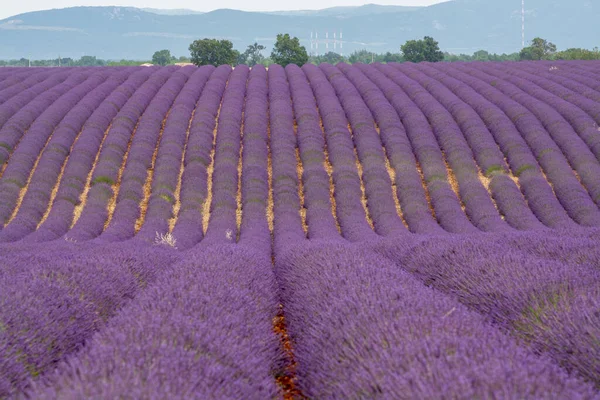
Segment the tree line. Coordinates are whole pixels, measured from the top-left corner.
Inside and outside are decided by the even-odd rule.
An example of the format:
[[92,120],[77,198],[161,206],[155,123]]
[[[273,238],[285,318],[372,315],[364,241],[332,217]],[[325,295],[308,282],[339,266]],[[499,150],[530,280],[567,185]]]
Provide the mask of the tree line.
[[558,51],[555,44],[539,37],[534,38],[529,45],[518,52],[507,54],[497,54],[482,50],[477,51],[471,55],[442,52],[437,41],[431,37],[427,36],[420,40],[410,40],[401,46],[399,52],[376,53],[365,49],[355,51],[347,57],[331,51],[321,55],[309,55],[305,47],[300,45],[300,40],[287,34],[278,34],[272,53],[266,57],[263,53],[266,47],[257,43],[250,45],[242,52],[234,49],[232,41],[207,38],[195,41],[189,45],[190,56],[174,57],[168,49],[156,51],[151,60],[143,61],[127,60],[113,61],[103,60],[93,56],[84,56],[79,59],[61,58],[46,60],[30,60],[23,58],[16,60],[0,61],[0,66],[25,67],[29,66],[42,67],[71,66],[130,66],[148,63],[164,66],[179,63],[192,63],[196,65],[220,65],[225,64],[234,65],[245,64],[249,66],[260,64],[267,66],[274,63],[285,66],[292,63],[300,66],[306,63],[320,64],[324,62],[334,64],[339,62],[356,63],[422,62],[491,61],[550,60],[600,60],[600,52],[597,47],[592,50],[580,48],[574,48]]

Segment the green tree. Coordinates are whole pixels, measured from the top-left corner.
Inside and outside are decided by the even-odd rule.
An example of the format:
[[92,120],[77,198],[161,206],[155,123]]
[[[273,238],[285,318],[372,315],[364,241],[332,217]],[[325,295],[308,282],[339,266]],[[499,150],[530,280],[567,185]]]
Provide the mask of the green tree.
[[265,59],[261,52],[266,49],[266,47],[255,42],[254,44],[248,46],[245,52],[241,53],[239,61],[240,64],[246,64],[251,67],[255,66],[255,65],[263,63]]
[[490,55],[488,51],[484,50],[478,50],[473,54],[472,59],[478,61],[489,61],[490,59]]
[[404,61],[404,58],[402,54],[399,53],[395,53],[387,52],[381,56],[381,60],[386,63],[395,62],[396,62],[400,63]]
[[519,54],[520,60],[543,60],[552,59],[557,50],[556,45],[542,38],[536,37],[531,42],[530,46],[523,48]]
[[82,56],[79,60],[75,62],[76,65],[81,66],[103,66],[106,64],[104,60],[98,59],[94,56]]
[[596,60],[600,59],[600,53],[597,48],[592,49],[594,50],[589,50],[581,48],[570,48],[563,51],[557,52],[554,57],[555,59],[560,60]]
[[171,55],[170,51],[165,49],[165,50],[156,51],[153,55],[152,58],[152,63],[158,65],[165,66],[169,64],[170,64],[173,59],[172,55]]
[[431,37],[425,36],[423,40],[410,40],[400,47],[405,60],[417,63],[425,61],[434,62],[438,62],[444,60],[444,53],[439,48],[438,42]]
[[308,55],[305,47],[300,45],[300,40],[296,37],[291,38],[289,34],[278,34],[275,45],[270,57],[273,61],[275,63],[285,67],[289,64],[294,64],[301,66],[308,62]]
[[233,45],[231,41],[227,40],[221,40],[204,38],[206,39],[194,41],[189,47],[191,55],[191,62],[198,66],[205,65],[210,65],[217,66],[227,64],[232,65],[236,65],[238,54],[240,53],[233,49]]
[[375,61],[375,54],[365,49],[360,49],[362,50],[356,50],[349,56],[348,60],[350,64],[359,63],[369,64],[373,61]]
[[310,57],[309,61],[314,64],[318,65],[322,63],[328,63],[334,65],[340,62],[342,62],[346,61],[346,58],[337,53],[333,52],[330,51],[322,55]]

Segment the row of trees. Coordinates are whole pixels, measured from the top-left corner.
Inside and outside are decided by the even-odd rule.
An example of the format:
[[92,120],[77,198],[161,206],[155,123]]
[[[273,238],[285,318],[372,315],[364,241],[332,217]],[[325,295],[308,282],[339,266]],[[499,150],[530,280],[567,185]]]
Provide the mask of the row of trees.
[[0,61],[0,66],[25,67],[29,66],[42,67],[71,66],[115,66],[140,65],[146,63],[152,63],[158,65],[167,65],[177,63],[193,63],[197,65],[245,64],[251,66],[262,64],[266,66],[274,63],[285,65],[292,63],[302,65],[308,62],[315,64],[325,63],[335,64],[339,62],[356,63],[369,63],[378,62],[382,63],[411,61],[416,62],[427,61],[431,62],[478,61],[558,60],[600,60],[600,52],[597,47],[592,50],[574,48],[558,51],[556,45],[542,38],[534,38],[528,47],[512,54],[494,54],[481,49],[471,55],[444,53],[439,48],[438,42],[427,36],[420,40],[410,40],[400,47],[400,52],[375,53],[364,49],[355,51],[347,57],[334,52],[316,56],[309,56],[297,37],[292,37],[288,34],[279,34],[271,55],[267,57],[262,54],[266,47],[257,43],[251,45],[243,52],[234,49],[232,42],[226,40],[208,39],[196,40],[189,47],[191,56],[174,57],[169,50],[161,50],[154,53],[152,60],[144,61],[127,60],[109,61],[92,56],[84,56],[79,59],[61,58],[46,60],[31,60],[24,58],[16,60]]
[[[234,49],[232,42],[228,40],[206,39],[194,41],[189,47],[191,55],[191,62],[197,65],[216,65],[229,64],[233,65],[240,64],[245,64],[251,66],[261,63],[265,63],[266,59],[262,54],[265,46],[255,43],[251,45],[242,53]],[[300,40],[296,37],[292,37],[288,34],[278,34],[274,48],[270,56],[270,63],[275,63],[284,66],[291,64],[303,65],[308,62],[309,57],[305,47],[300,45]]]
[[[197,40],[192,43],[189,48],[191,55],[191,62],[197,65],[245,64],[251,66],[258,64],[267,64],[275,63],[284,66],[291,64],[302,65],[308,62],[316,63],[327,62],[334,64],[338,62],[347,61],[351,63],[361,62],[368,63],[376,61],[387,62],[394,62],[411,61],[415,62],[426,61],[436,62],[444,60],[444,54],[440,51],[438,43],[432,38],[427,36],[422,40],[410,40],[401,46],[402,53],[386,53],[382,55],[376,55],[366,50],[356,51],[347,59],[336,53],[330,52],[322,56],[309,57],[305,47],[300,45],[299,39],[288,34],[279,34],[272,52],[269,58],[263,56],[262,52],[266,47],[255,43],[251,45],[242,53],[234,49],[231,41],[227,40],[207,39]],[[153,57],[153,62],[160,65],[168,65],[171,56],[169,50],[162,50],[155,53]]]

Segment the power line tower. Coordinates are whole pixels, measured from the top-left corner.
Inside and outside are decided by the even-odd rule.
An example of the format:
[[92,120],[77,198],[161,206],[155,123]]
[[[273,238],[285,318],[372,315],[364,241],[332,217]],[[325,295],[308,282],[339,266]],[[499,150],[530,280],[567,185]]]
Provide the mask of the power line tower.
[[522,24],[522,36],[522,48],[525,48],[525,0],[522,0],[521,20]]
[[337,32],[334,31],[332,40],[329,36],[329,31],[326,31],[324,39],[319,39],[319,35],[318,31],[311,31],[310,36],[311,51],[311,55],[319,56],[319,44],[324,44],[327,52],[328,52],[330,48],[329,45],[332,44],[335,52],[337,52],[337,47],[339,43],[340,55],[344,56],[343,55],[343,34],[341,30],[340,30],[338,39]]

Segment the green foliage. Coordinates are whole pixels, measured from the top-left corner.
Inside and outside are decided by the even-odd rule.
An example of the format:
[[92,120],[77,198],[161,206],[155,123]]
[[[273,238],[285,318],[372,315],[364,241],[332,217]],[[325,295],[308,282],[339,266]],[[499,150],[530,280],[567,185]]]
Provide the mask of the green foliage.
[[356,63],[360,63],[369,64],[375,61],[375,53],[369,51],[365,49],[360,49],[362,50],[357,50],[355,51],[349,56],[348,61],[352,64]]
[[309,62],[313,64],[318,65],[322,63],[328,63],[334,65],[338,63],[347,61],[347,59],[343,56],[337,53],[331,51],[323,55],[313,56],[310,57]]
[[382,61],[386,63],[395,62],[396,62],[400,63],[405,61],[404,57],[401,53],[396,53],[386,52],[382,57]]
[[291,38],[289,34],[278,34],[274,48],[271,54],[271,59],[275,63],[285,67],[289,64],[294,64],[301,66],[308,62],[308,55],[305,47],[300,45],[300,40],[296,37]]
[[417,62],[429,61],[430,62],[438,62],[444,60],[444,54],[439,48],[438,42],[431,37],[425,36],[423,40],[410,40],[400,47],[404,58],[406,61]]
[[600,60],[600,52],[597,46],[593,50],[589,50],[580,48],[570,48],[563,51],[560,51],[555,54],[554,59],[561,60]]
[[207,65],[217,66],[227,64],[234,65],[238,62],[239,52],[233,49],[233,45],[231,41],[227,40],[221,40],[204,38],[206,39],[197,40],[190,44],[189,48],[191,55],[191,62],[198,66]]
[[106,64],[105,60],[98,59],[94,56],[84,56],[74,64],[78,66],[105,66]]
[[486,177],[490,177],[495,174],[504,174],[505,172],[504,168],[500,165],[492,165],[486,169],[485,174]]
[[556,45],[542,38],[536,37],[531,42],[530,46],[523,48],[519,54],[520,56],[520,60],[545,60],[552,59],[557,50]]
[[109,177],[105,176],[98,176],[93,180],[92,185],[99,183],[105,183],[109,185],[114,185],[115,182]]
[[502,54],[490,53],[484,50],[477,50],[473,55],[463,54],[453,54],[446,52],[444,54],[444,61],[449,62],[455,62],[462,61],[460,62],[477,61],[519,61],[519,53]]
[[156,51],[153,55],[152,58],[152,63],[158,65],[165,66],[171,63],[175,58],[171,55],[170,51],[165,49],[165,50]]
[[151,63],[150,61],[146,61],[126,60],[121,60],[119,61],[111,61],[107,62],[108,67],[109,66],[139,66],[146,63]]
[[266,58],[262,55],[262,51],[266,49],[266,47],[255,42],[254,44],[248,46],[245,52],[240,54],[240,57],[238,61],[239,64],[245,64],[252,67],[258,64],[262,64]]
[[0,142],[0,147],[5,148],[9,153],[12,152],[12,146],[11,146],[8,144],[4,142]]

